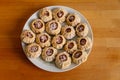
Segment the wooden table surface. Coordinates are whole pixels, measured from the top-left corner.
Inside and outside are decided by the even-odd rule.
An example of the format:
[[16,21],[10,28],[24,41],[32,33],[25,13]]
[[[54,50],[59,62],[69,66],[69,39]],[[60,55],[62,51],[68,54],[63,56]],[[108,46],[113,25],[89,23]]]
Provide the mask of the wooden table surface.
[[[0,80],[52,80],[120,80],[120,0],[68,0],[0,0]],[[27,19],[37,10],[46,6],[50,6],[52,5],[62,5],[66,6],[71,7],[79,11],[87,18],[90,23],[91,24],[94,35],[94,43],[92,51],[86,62],[78,67],[70,71],[61,73],[53,73],[45,71],[36,67],[27,59],[22,50],[19,37],[22,29]]]

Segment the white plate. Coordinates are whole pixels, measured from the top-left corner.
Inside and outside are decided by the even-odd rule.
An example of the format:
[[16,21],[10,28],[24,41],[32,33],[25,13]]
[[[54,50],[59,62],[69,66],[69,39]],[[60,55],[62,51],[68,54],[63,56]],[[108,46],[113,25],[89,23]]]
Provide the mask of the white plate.
[[[34,59],[27,57],[33,64],[39,68],[40,68],[44,70],[52,72],[62,72],[70,70],[80,65],[77,65],[73,63],[70,65],[70,67],[64,70],[57,68],[54,63],[49,63],[44,61],[40,58],[38,58]],[[93,43],[93,35],[91,27],[86,18],[79,12],[71,8],[63,6],[48,6],[47,8],[51,9],[51,10],[55,8],[62,8],[66,10],[70,13],[76,13],[81,17],[82,21],[80,22],[84,22],[87,23],[88,27],[89,27],[89,31],[88,35],[92,40],[92,45]],[[23,28],[23,30],[26,29],[31,29],[29,27],[32,20],[39,18],[38,17],[38,15],[39,11],[37,11],[28,19]],[[25,49],[25,44],[22,42],[21,41],[23,50]],[[87,51],[88,55],[90,54],[91,50],[91,49]]]

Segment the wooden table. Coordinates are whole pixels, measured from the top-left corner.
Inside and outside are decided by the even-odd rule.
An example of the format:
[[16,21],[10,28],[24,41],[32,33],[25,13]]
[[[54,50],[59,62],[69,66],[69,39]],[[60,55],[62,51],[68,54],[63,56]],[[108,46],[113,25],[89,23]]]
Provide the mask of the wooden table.
[[[85,0],[87,1],[81,0],[52,0],[0,0],[0,80],[120,80],[120,0]],[[28,60],[24,54],[21,47],[20,39],[19,37],[22,29],[27,19],[37,10],[46,6],[50,6],[51,5],[62,5],[66,6],[71,7],[79,11],[87,18],[91,25],[93,30],[94,36],[94,43],[92,51],[87,61],[87,62],[76,68],[70,71],[61,73],[53,73],[45,71],[36,67],[30,62]]]

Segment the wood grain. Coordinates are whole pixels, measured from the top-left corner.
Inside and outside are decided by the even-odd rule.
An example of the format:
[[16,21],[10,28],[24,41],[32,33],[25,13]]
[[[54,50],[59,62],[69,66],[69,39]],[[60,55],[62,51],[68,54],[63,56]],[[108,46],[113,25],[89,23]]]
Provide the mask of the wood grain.
[[[1,0],[0,3],[0,80],[22,80],[20,79],[27,80],[78,80],[120,80],[120,0],[85,0],[87,1],[81,0],[11,0],[13,1],[7,0]],[[22,50],[19,37],[22,29],[27,19],[37,10],[46,6],[50,6],[51,5],[62,5],[66,6],[71,7],[79,11],[87,18],[91,25],[93,30],[94,36],[94,43],[92,51],[87,61],[87,62],[72,70],[67,72],[61,73],[53,73],[42,70],[36,67],[31,63],[28,61]]]

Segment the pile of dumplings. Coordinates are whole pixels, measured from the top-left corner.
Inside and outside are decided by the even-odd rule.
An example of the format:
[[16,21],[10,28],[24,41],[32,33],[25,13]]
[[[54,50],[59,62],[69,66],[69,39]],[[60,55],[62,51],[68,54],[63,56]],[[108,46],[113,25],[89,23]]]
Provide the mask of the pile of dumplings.
[[80,64],[86,61],[88,56],[87,52],[86,51],[90,49],[92,46],[91,38],[89,37],[88,36],[89,29],[87,24],[85,23],[81,23],[81,19],[79,15],[75,13],[68,13],[68,11],[62,8],[55,8],[51,10],[52,9],[46,8],[42,8],[44,9],[40,9],[38,14],[38,18],[33,20],[30,25],[30,29],[27,29],[23,30],[20,37],[21,37],[21,41],[25,44],[25,54],[30,58],[40,58],[45,61],[48,62],[54,62],[57,67],[61,69],[65,69],[70,67],[71,63]]

